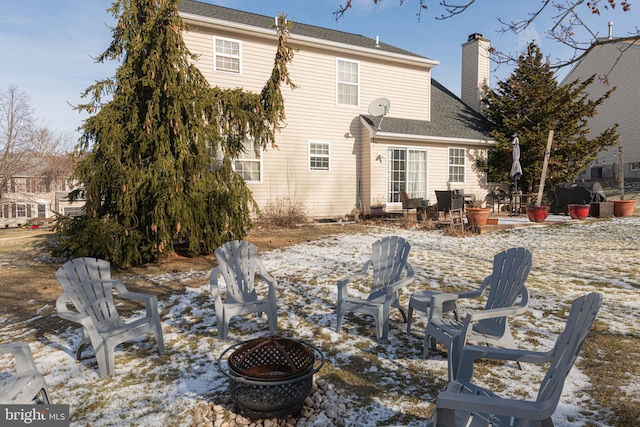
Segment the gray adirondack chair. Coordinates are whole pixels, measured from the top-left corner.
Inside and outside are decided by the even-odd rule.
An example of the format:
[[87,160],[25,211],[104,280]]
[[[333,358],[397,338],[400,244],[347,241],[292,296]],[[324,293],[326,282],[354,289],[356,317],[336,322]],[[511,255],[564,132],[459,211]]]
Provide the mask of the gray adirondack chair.
[[[231,317],[255,313],[261,314],[266,313],[271,333],[277,333],[277,308],[276,293],[277,281],[269,274],[257,255],[257,246],[245,241],[236,240],[225,243],[214,251],[218,264],[212,271],[210,275],[210,290],[214,298],[214,304],[219,338],[224,340],[227,338]],[[256,286],[256,277],[267,285],[266,292],[261,292],[264,297],[260,299]],[[219,276],[223,276],[226,292],[218,281]]]
[[15,372],[6,376],[4,372],[0,377],[0,404],[23,404],[38,403],[51,404],[49,395],[44,377],[38,371],[34,361],[29,345],[25,343],[13,343],[11,344],[0,345],[0,354],[12,354],[14,358]]
[[[453,379],[459,358],[460,349],[469,339],[482,343],[498,345],[504,347],[514,347],[515,345],[508,322],[508,317],[522,313],[527,310],[529,294],[525,284],[532,265],[532,254],[527,248],[517,247],[498,253],[494,257],[492,274],[485,278],[478,290],[454,294],[441,293],[433,295],[429,320],[427,325],[424,344],[424,356],[429,355],[429,345],[433,351],[438,340],[447,347],[449,380]],[[483,294],[488,287],[489,293],[484,310],[467,313],[464,322],[442,317],[442,307],[448,302],[466,298],[477,297]]]
[[[110,265],[108,261],[92,258],[75,258],[65,263],[56,273],[56,277],[62,286],[64,291],[57,300],[56,304],[58,315],[62,318],[82,325],[82,336],[76,352],[76,359],[80,361],[83,349],[90,344],[93,348],[98,364],[101,377],[110,376],[114,371],[114,350],[117,345],[146,334],[152,334],[155,338],[160,355],[164,353],[164,343],[156,296],[128,291],[124,284],[111,278]],[[145,304],[146,311],[145,316],[127,323],[119,315],[114,302],[114,292],[122,299],[139,301]]]
[[[591,293],[574,300],[564,331],[559,335],[553,348],[546,352],[473,346],[465,346],[462,350],[461,366],[458,378],[447,385],[444,391],[438,395],[434,412],[427,426],[431,427],[440,426],[454,427],[459,426],[484,426],[501,427],[505,426],[550,427],[554,425],[551,417],[558,405],[566,377],[573,366],[599,310],[602,302],[602,294]],[[479,359],[486,359],[549,364],[547,372],[539,387],[536,400],[517,400],[498,396],[485,388],[472,384],[474,362]],[[533,388],[528,383],[527,389]]]
[[[345,312],[358,312],[374,317],[376,325],[376,335],[378,340],[387,341],[388,336],[390,309],[394,307],[399,309],[406,324],[408,318],[399,300],[399,289],[411,283],[414,278],[414,271],[411,265],[407,260],[411,246],[404,238],[397,236],[389,236],[372,243],[372,257],[365,262],[360,272],[338,281],[337,322],[337,332],[341,331],[343,317]],[[368,279],[371,283],[371,288],[367,298],[349,297],[348,292],[349,284]]]

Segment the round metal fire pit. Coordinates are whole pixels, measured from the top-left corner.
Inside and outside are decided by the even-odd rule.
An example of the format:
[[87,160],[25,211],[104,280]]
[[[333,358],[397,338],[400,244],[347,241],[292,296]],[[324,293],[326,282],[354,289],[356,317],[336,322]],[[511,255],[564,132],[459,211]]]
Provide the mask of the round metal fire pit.
[[240,342],[226,349],[217,360],[221,372],[230,379],[230,391],[233,399],[245,416],[254,419],[282,417],[300,412],[306,398],[310,393],[312,388],[313,375],[318,372],[324,363],[324,357],[319,349],[301,340],[273,336]]

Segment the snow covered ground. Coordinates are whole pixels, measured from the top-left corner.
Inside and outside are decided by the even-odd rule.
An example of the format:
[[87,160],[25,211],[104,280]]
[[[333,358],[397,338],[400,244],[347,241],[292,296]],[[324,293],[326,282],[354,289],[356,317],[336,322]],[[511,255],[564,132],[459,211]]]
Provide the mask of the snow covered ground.
[[[604,292],[605,299],[597,320],[614,334],[640,334],[640,270],[637,265],[640,246],[640,216],[599,221],[571,221],[555,225],[524,227],[472,237],[449,237],[441,232],[372,227],[365,234],[346,234],[259,254],[268,270],[278,281],[278,321],[281,334],[303,339],[323,349],[328,362],[318,376],[347,372],[362,386],[383,386],[385,392],[372,401],[361,400],[361,396],[347,396],[350,410],[344,421],[349,426],[372,426],[394,424],[422,425],[446,379],[446,355],[441,353],[422,359],[422,342],[425,323],[422,313],[414,313],[414,327],[409,335],[398,311],[392,314],[389,344],[376,343],[372,319],[365,317],[346,317],[342,334],[335,331],[336,281],[360,268],[370,252],[370,243],[388,234],[402,235],[413,245],[409,259],[416,272],[416,279],[400,296],[406,307],[410,293],[422,289],[456,291],[474,288],[491,271],[493,255],[510,247],[525,246],[533,252],[533,267],[527,283],[531,294],[530,311],[511,323],[520,347],[541,350],[550,348],[563,325],[571,300],[590,291]],[[150,281],[161,287],[175,280],[187,285],[185,293],[160,303],[167,354],[159,356],[153,340],[139,340],[116,351],[115,375],[100,380],[94,357],[76,363],[73,352],[80,336],[74,324],[58,335],[40,333],[33,325],[45,307],[33,307],[34,318],[16,326],[0,319],[0,342],[28,341],[38,367],[45,377],[54,403],[70,403],[72,426],[192,426],[192,413],[206,402],[223,401],[228,381],[219,371],[216,360],[226,348],[236,342],[268,334],[267,320],[250,317],[233,322],[227,342],[218,341],[213,306],[208,293],[208,271],[192,271],[185,275],[168,272],[164,275],[124,277],[123,281]],[[603,425],[601,416],[608,412],[589,396],[590,379],[575,366],[567,380],[561,402],[553,418],[557,426]],[[502,376],[487,374],[477,381],[502,387],[504,393],[535,398],[535,386],[544,373],[536,366],[527,365],[524,371],[515,370]],[[630,376],[623,388],[629,401],[638,400],[640,378]],[[480,307],[479,302],[465,301],[460,311]],[[330,425],[327,417],[319,416],[315,425]]]

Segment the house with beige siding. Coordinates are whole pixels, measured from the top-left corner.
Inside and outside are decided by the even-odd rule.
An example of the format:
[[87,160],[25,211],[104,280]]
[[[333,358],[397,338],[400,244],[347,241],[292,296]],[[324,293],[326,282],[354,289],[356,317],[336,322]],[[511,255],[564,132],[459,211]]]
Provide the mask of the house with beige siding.
[[[640,41],[633,39],[612,39],[611,43],[592,46],[587,55],[578,62],[563,80],[563,84],[579,79],[583,81],[595,74],[596,78],[587,90],[591,99],[597,99],[613,87],[617,88],[609,98],[597,107],[597,115],[589,120],[590,137],[597,135],[606,129],[617,123],[622,147],[625,178],[640,178],[640,122],[639,118],[640,104],[640,79],[636,76],[640,65]],[[593,179],[617,177],[619,172],[619,146],[611,146],[600,152],[594,162],[585,172],[585,179]]]
[[9,161],[19,166],[11,169],[19,172],[9,173],[6,177],[0,176],[0,181],[2,185],[0,189],[0,228],[19,227],[28,224],[40,224],[52,221],[57,214],[75,215],[79,213],[83,206],[79,201],[71,204],[68,199],[68,192],[72,189],[70,185],[74,162],[70,156],[39,153],[33,153],[19,153],[22,155],[13,155]]
[[[366,214],[375,199],[383,198],[388,210],[401,210],[400,193],[406,191],[413,197],[422,197],[435,203],[435,190],[459,189],[468,194],[482,196],[487,193],[486,173],[475,165],[478,159],[486,159],[487,151],[492,144],[485,119],[474,107],[479,108],[479,90],[488,79],[488,40],[475,33],[466,42],[471,72],[462,75],[472,93],[467,104],[430,77],[432,69],[438,65],[438,61],[386,44],[382,40],[293,22],[289,42],[297,51],[288,71],[297,89],[284,89],[286,125],[277,136],[277,149],[269,149],[256,156],[252,151],[235,160],[236,171],[244,177],[260,207],[282,200],[303,204],[310,215],[317,218],[342,216],[359,207]],[[276,49],[275,18],[189,0],[184,0],[178,8],[189,29],[182,36],[191,53],[199,55],[197,65],[212,86],[235,88],[259,92],[270,74]]]

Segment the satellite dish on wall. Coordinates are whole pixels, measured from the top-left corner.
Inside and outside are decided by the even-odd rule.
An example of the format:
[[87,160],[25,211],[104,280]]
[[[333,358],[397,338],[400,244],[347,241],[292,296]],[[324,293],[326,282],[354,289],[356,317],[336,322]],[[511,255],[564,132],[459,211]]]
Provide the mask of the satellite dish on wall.
[[387,114],[390,108],[390,101],[386,98],[378,98],[370,103],[368,111],[371,116],[378,117],[383,116]]
[[389,99],[385,98],[378,98],[371,102],[368,108],[368,111],[371,116],[377,117],[381,117],[380,122],[377,127],[379,131],[381,126],[383,118],[389,111],[390,107],[390,103]]

